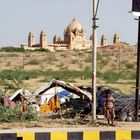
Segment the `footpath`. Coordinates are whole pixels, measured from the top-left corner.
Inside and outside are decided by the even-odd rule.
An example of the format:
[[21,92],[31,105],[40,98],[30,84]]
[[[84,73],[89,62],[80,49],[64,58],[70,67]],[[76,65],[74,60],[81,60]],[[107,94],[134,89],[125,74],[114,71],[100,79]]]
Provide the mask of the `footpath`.
[[32,128],[15,128],[3,130],[1,128],[0,133],[0,140],[140,140],[140,123],[132,122],[117,122],[115,127],[107,126],[105,126],[107,125],[102,123],[95,127],[94,125],[93,127],[91,126],[77,125],[69,127],[60,127],[58,128],[54,126],[54,129],[52,125],[52,128],[38,128],[40,127]]

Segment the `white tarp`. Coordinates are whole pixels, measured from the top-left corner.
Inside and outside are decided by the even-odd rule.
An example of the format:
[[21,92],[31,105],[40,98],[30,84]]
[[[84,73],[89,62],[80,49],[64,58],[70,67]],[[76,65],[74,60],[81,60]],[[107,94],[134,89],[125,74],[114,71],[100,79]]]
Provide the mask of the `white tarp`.
[[51,83],[46,84],[40,88],[35,91],[30,99],[31,102],[34,101],[37,96],[41,97],[40,104],[44,103],[44,102],[47,97],[47,101],[58,92],[63,91],[61,90],[65,89],[71,92],[72,90],[73,92],[73,93],[78,95],[79,96],[85,95],[89,100],[92,100],[92,97],[90,93],[86,91],[82,90],[74,85],[69,83],[63,82],[65,81],[55,80],[55,79],[50,82]]
[[27,99],[29,99],[32,94],[27,90],[20,89],[16,91],[9,99],[12,101],[15,97],[19,95],[19,94]]

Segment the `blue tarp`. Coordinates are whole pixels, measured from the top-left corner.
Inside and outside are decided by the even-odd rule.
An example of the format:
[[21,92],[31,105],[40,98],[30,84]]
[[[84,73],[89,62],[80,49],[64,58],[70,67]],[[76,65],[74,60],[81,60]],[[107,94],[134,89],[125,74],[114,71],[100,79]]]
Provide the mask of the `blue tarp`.
[[66,91],[68,90],[64,90],[58,93],[59,98],[63,98],[63,97],[68,95],[72,92]]

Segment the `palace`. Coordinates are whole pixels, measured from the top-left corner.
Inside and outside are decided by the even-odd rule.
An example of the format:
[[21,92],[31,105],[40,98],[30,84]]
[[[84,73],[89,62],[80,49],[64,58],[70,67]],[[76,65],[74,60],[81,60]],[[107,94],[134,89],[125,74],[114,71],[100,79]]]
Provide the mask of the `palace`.
[[41,31],[40,36],[40,43],[38,44],[35,43],[35,36],[33,32],[30,32],[28,38],[28,45],[22,44],[21,47],[25,49],[33,50],[38,49],[47,49],[51,51],[60,50],[84,50],[91,49],[92,45],[92,41],[91,40],[86,38],[86,34],[84,29],[80,23],[78,22],[76,18],[75,17],[72,21],[64,31],[64,38],[63,40],[57,35],[54,36],[53,40],[53,44],[50,44],[48,43],[46,33],[43,31]]

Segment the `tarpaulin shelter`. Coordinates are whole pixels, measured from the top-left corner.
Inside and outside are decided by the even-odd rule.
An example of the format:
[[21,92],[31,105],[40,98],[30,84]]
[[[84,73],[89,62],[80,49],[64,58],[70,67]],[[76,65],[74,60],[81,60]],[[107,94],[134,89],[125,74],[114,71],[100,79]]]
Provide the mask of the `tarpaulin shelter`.
[[71,95],[69,94],[72,93],[66,90],[64,90],[58,93],[59,98],[63,98],[65,96]]
[[[34,99],[35,101],[36,96],[42,96],[42,97],[46,95],[47,95],[48,99],[47,97],[47,101],[53,96],[56,94],[60,93],[59,92],[64,90],[64,89],[81,97],[85,96],[85,98],[91,101],[92,99],[91,93],[87,92],[88,91],[83,90],[72,84],[64,82],[65,81],[55,80],[55,79],[51,81],[51,82],[40,88],[35,91],[30,99],[31,103]],[[53,91],[49,92],[48,91],[50,90],[53,89]],[[44,101],[41,101],[41,105],[43,102]],[[49,96],[50,94],[50,97]]]
[[21,97],[26,100],[28,100],[31,96],[32,94],[27,90],[20,89],[16,91],[9,99],[12,101],[17,102],[15,101],[20,101],[21,99]]

